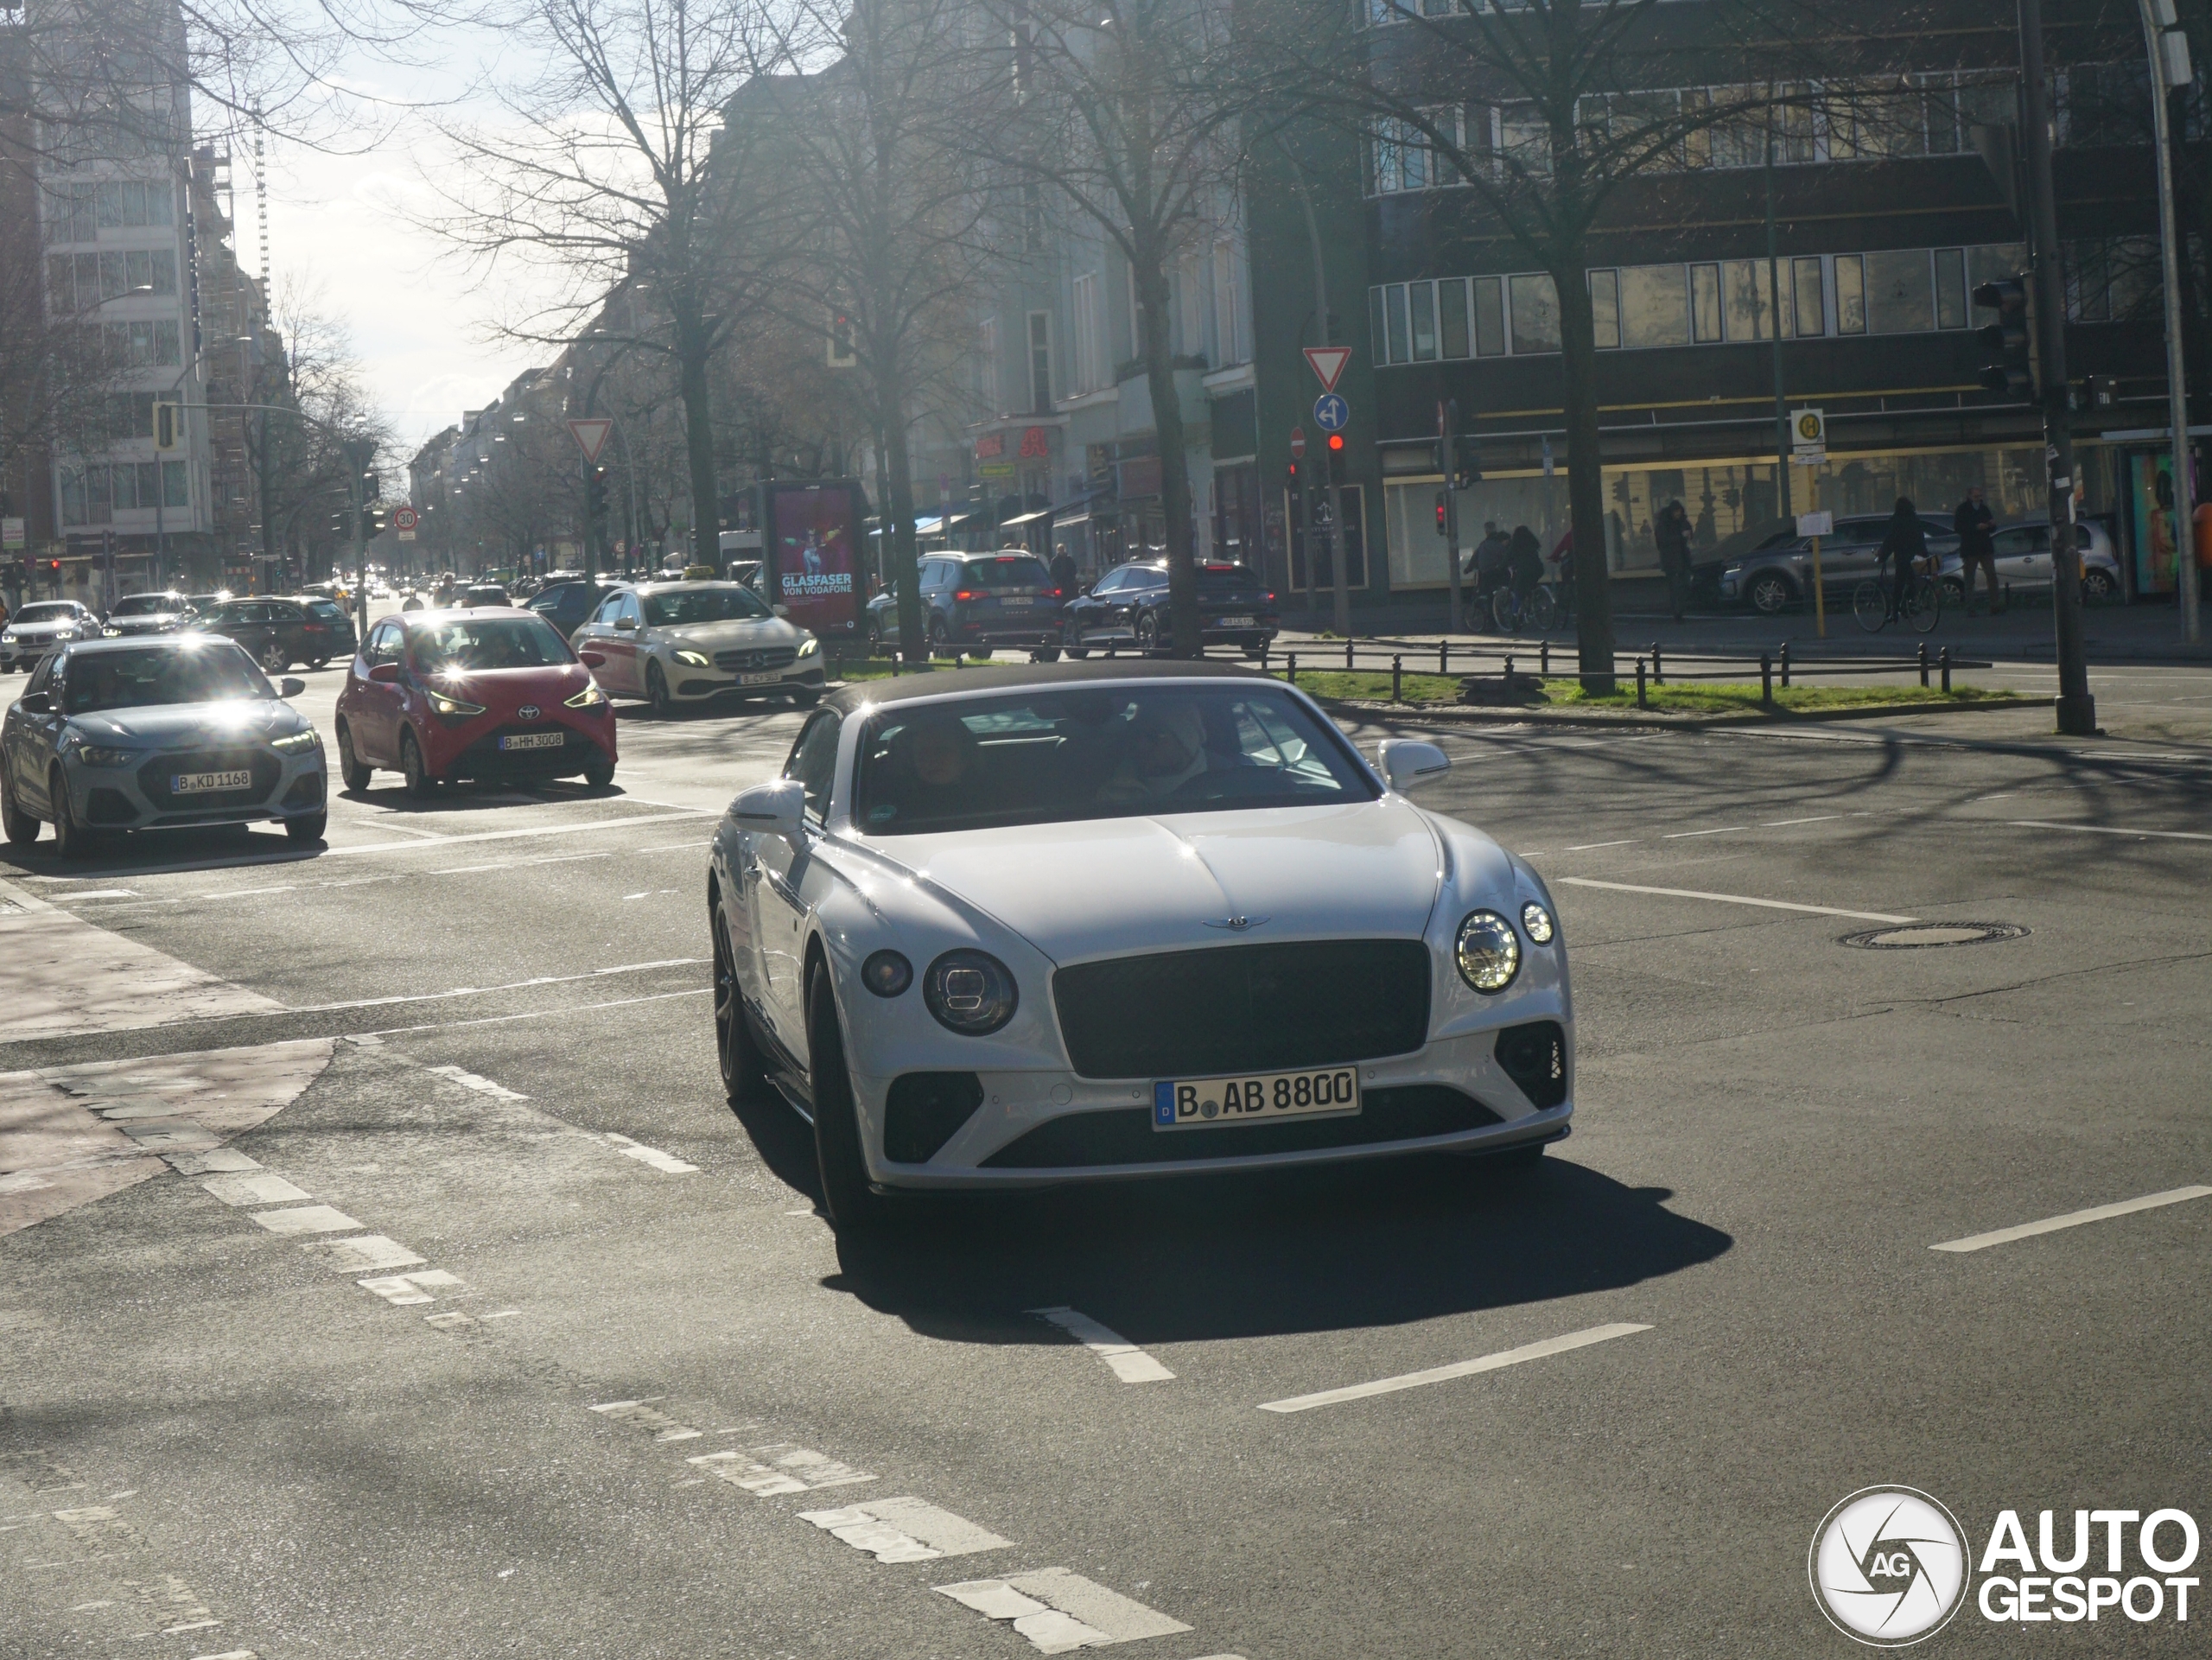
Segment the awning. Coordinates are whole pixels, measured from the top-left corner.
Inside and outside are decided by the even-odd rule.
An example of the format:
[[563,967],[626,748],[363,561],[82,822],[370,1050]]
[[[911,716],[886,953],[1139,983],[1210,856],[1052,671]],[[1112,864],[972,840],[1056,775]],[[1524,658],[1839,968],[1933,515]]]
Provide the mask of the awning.
[[1048,508],[1033,511],[1001,521],[1001,529],[1007,529],[1032,524],[1052,517],[1052,510]]

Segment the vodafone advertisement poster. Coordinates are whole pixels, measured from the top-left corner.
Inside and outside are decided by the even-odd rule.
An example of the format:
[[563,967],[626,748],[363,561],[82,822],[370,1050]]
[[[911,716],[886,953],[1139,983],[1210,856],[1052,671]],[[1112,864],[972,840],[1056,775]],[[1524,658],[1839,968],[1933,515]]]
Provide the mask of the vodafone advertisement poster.
[[785,606],[793,622],[827,639],[858,633],[861,601],[858,544],[861,525],[859,491],[849,480],[823,483],[767,483],[761,485],[766,588],[772,601]]

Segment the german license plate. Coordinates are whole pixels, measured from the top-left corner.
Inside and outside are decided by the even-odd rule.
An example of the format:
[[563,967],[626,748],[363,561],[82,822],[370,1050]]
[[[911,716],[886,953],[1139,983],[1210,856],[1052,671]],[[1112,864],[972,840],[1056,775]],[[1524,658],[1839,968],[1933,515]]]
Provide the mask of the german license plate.
[[1215,626],[1224,628],[1249,628],[1255,626],[1255,618],[1249,615],[1234,615],[1217,618]]
[[226,792],[251,788],[252,778],[249,769],[175,775],[172,778],[172,793],[183,794]]
[[1003,607],[1027,608],[1035,606],[1036,601],[1033,598],[1026,596],[1002,596],[1000,602]]
[[1154,1083],[1153,1120],[1155,1130],[1173,1130],[1315,1115],[1351,1115],[1361,1110],[1357,1068],[1338,1067],[1318,1070]]
[[735,684],[743,686],[759,685],[774,684],[781,680],[783,677],[780,671],[760,671],[738,674],[735,677]]
[[499,740],[499,748],[503,750],[560,749],[565,741],[563,733],[556,731],[503,735]]

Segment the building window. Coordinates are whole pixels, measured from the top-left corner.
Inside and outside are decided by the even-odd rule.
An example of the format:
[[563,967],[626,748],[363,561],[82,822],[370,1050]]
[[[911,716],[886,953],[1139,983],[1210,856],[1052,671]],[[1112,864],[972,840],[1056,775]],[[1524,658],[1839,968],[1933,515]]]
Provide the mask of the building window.
[[1098,390],[1103,382],[1103,348],[1100,337],[1103,319],[1099,302],[1097,274],[1090,271],[1074,277],[1072,284],[1071,317],[1074,337],[1075,391],[1080,393]]
[[1698,343],[1719,343],[1724,339],[1720,278],[1720,267],[1716,264],[1693,264],[1690,268],[1692,328],[1693,340]]
[[1790,263],[1794,321],[1793,333],[1801,337],[1824,335],[1826,309],[1821,259],[1816,256],[1796,258]]
[[1866,331],[1864,263],[1861,255],[1837,255],[1833,261],[1838,334],[1861,334]]
[[1618,349],[1622,342],[1619,293],[1619,271],[1611,269],[1593,270],[1587,273],[1594,343],[1597,349]]
[[1722,268],[1725,300],[1724,312],[1726,337],[1732,342],[1773,339],[1772,295],[1768,263],[1764,260],[1725,261]]
[[1624,268],[1619,274],[1622,344],[1630,348],[1685,346],[1691,343],[1685,267],[1672,264]]
[[1246,362],[1250,355],[1244,337],[1240,275],[1235,242],[1222,239],[1214,245],[1212,264],[1213,304],[1216,341],[1215,366]]
[[980,326],[976,360],[977,384],[976,390],[988,412],[996,412],[999,395],[997,354],[997,319],[986,317]]
[[1934,251],[1936,305],[1936,325],[1939,329],[1957,329],[1967,327],[1967,296],[1965,277],[1965,256],[1963,249],[1940,249]]
[[1506,351],[1503,280],[1497,277],[1485,277],[1474,279],[1473,297],[1476,352],[1479,357],[1502,356]]
[[1869,330],[1873,333],[1926,332],[1933,328],[1932,289],[1929,258],[1926,249],[1870,252],[1864,256]]
[[1467,283],[1465,278],[1448,278],[1437,283],[1437,308],[1439,320],[1440,355],[1446,359],[1462,359],[1471,356],[1467,308]]
[[1556,289],[1551,275],[1541,273],[1513,276],[1509,281],[1510,328],[1512,351],[1515,354],[1556,352],[1560,349],[1560,317]]
[[1411,284],[1408,292],[1411,316],[1411,355],[1414,361],[1433,361],[1438,353],[1433,285],[1428,282]]
[[1030,405],[1033,412],[1047,413],[1052,407],[1052,364],[1050,317],[1046,311],[1032,311],[1027,317]]

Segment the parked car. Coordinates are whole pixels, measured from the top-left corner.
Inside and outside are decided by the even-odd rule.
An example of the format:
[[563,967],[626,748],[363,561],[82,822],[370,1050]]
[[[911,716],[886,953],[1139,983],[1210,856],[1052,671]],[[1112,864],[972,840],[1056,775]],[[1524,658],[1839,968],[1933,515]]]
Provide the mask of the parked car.
[[[2047,519],[2010,521],[1996,527],[1993,536],[1996,572],[2001,586],[2049,588],[2054,581],[2050,525]],[[2109,530],[2097,520],[2078,521],[2084,598],[2097,600],[2110,599],[2120,592],[2120,564]],[[1962,567],[1955,574],[1946,568],[1947,602],[1963,597]]]
[[358,651],[359,637],[353,615],[337,601],[311,594],[298,601],[308,615],[304,638],[309,651],[308,667],[319,670],[333,660],[351,658]]
[[98,616],[85,606],[71,600],[28,602],[20,608],[0,632],[0,673],[32,670],[53,651],[73,641],[100,638],[103,626]]
[[[976,553],[944,552],[925,555],[918,563],[918,595],[924,611],[924,627],[937,655],[987,657],[997,649],[1026,649],[1044,662],[1058,656],[1063,595],[1044,563],[1021,549]],[[887,589],[870,600],[864,617],[872,644],[879,649],[896,639],[898,628],[894,597]]]
[[[1371,765],[1298,689],[1227,664],[1026,665],[993,676],[988,688],[922,676],[834,692],[799,733],[780,779],[741,792],[715,830],[707,893],[721,1080],[734,1101],[778,1090],[810,1119],[828,1211],[839,1229],[880,1226],[899,1189],[967,1190],[1345,1162],[1414,1151],[1499,1154],[1525,1167],[1570,1128],[1573,1019],[1554,901],[1536,870],[1475,828],[1414,805],[1403,792],[1448,769],[1447,755],[1426,741],[1384,741]],[[1069,855],[1077,849],[1104,881],[1070,880]]]
[[527,603],[525,608],[543,617],[566,638],[571,638],[597,607],[605,591],[597,584],[578,576],[556,582],[550,580]]
[[815,703],[824,687],[824,671],[819,641],[812,633],[775,614],[756,593],[737,583],[706,581],[623,586],[608,591],[572,640],[601,687],[612,695],[648,699],[656,716],[671,716],[680,706],[786,694],[802,706]]
[[[1080,658],[1100,646],[1127,647],[1147,653],[1166,649],[1173,644],[1168,570],[1164,562],[1136,561],[1116,567],[1067,604],[1063,642],[1070,656]],[[1249,567],[1226,563],[1205,563],[1198,570],[1203,646],[1232,645],[1255,658],[1280,629],[1274,595]]]
[[[1763,614],[1772,614],[1809,601],[1813,585],[1812,538],[1799,536],[1793,526],[1770,537],[1764,545],[1726,565],[1720,573],[1718,593],[1723,604],[1745,604]],[[1820,562],[1821,582],[1829,607],[1848,602],[1853,588],[1879,570],[1878,550],[1892,515],[1885,513],[1835,518],[1832,532],[1821,537]],[[1937,557],[1939,576],[1955,580],[1961,569],[1957,554],[1959,541],[1948,518],[1924,512],[1919,515],[1929,551]]]
[[514,602],[502,584],[494,582],[480,582],[468,584],[454,604],[467,607],[512,606]]
[[509,607],[390,615],[373,625],[359,654],[352,661],[337,703],[336,739],[341,777],[348,791],[365,791],[378,766],[400,771],[409,795],[423,798],[454,779],[505,780],[582,776],[595,788],[610,783],[618,762],[613,718],[608,700],[569,645],[544,619]]
[[283,673],[294,664],[310,662],[319,656],[326,662],[330,655],[327,624],[321,633],[309,635],[309,617],[302,602],[283,599],[252,597],[226,601],[198,615],[190,626],[196,633],[232,639],[244,647],[265,672]]
[[127,595],[117,601],[108,614],[103,631],[105,638],[135,637],[175,632],[192,616],[188,601],[181,593],[169,591]]
[[319,841],[327,826],[324,752],[315,728],[283,701],[305,691],[297,679],[273,688],[245,650],[232,641],[188,633],[73,643],[45,659],[0,725],[0,832],[18,847],[35,842],[42,821],[54,824],[57,849],[65,859],[86,856],[99,836],[124,831],[276,821],[296,841]]

